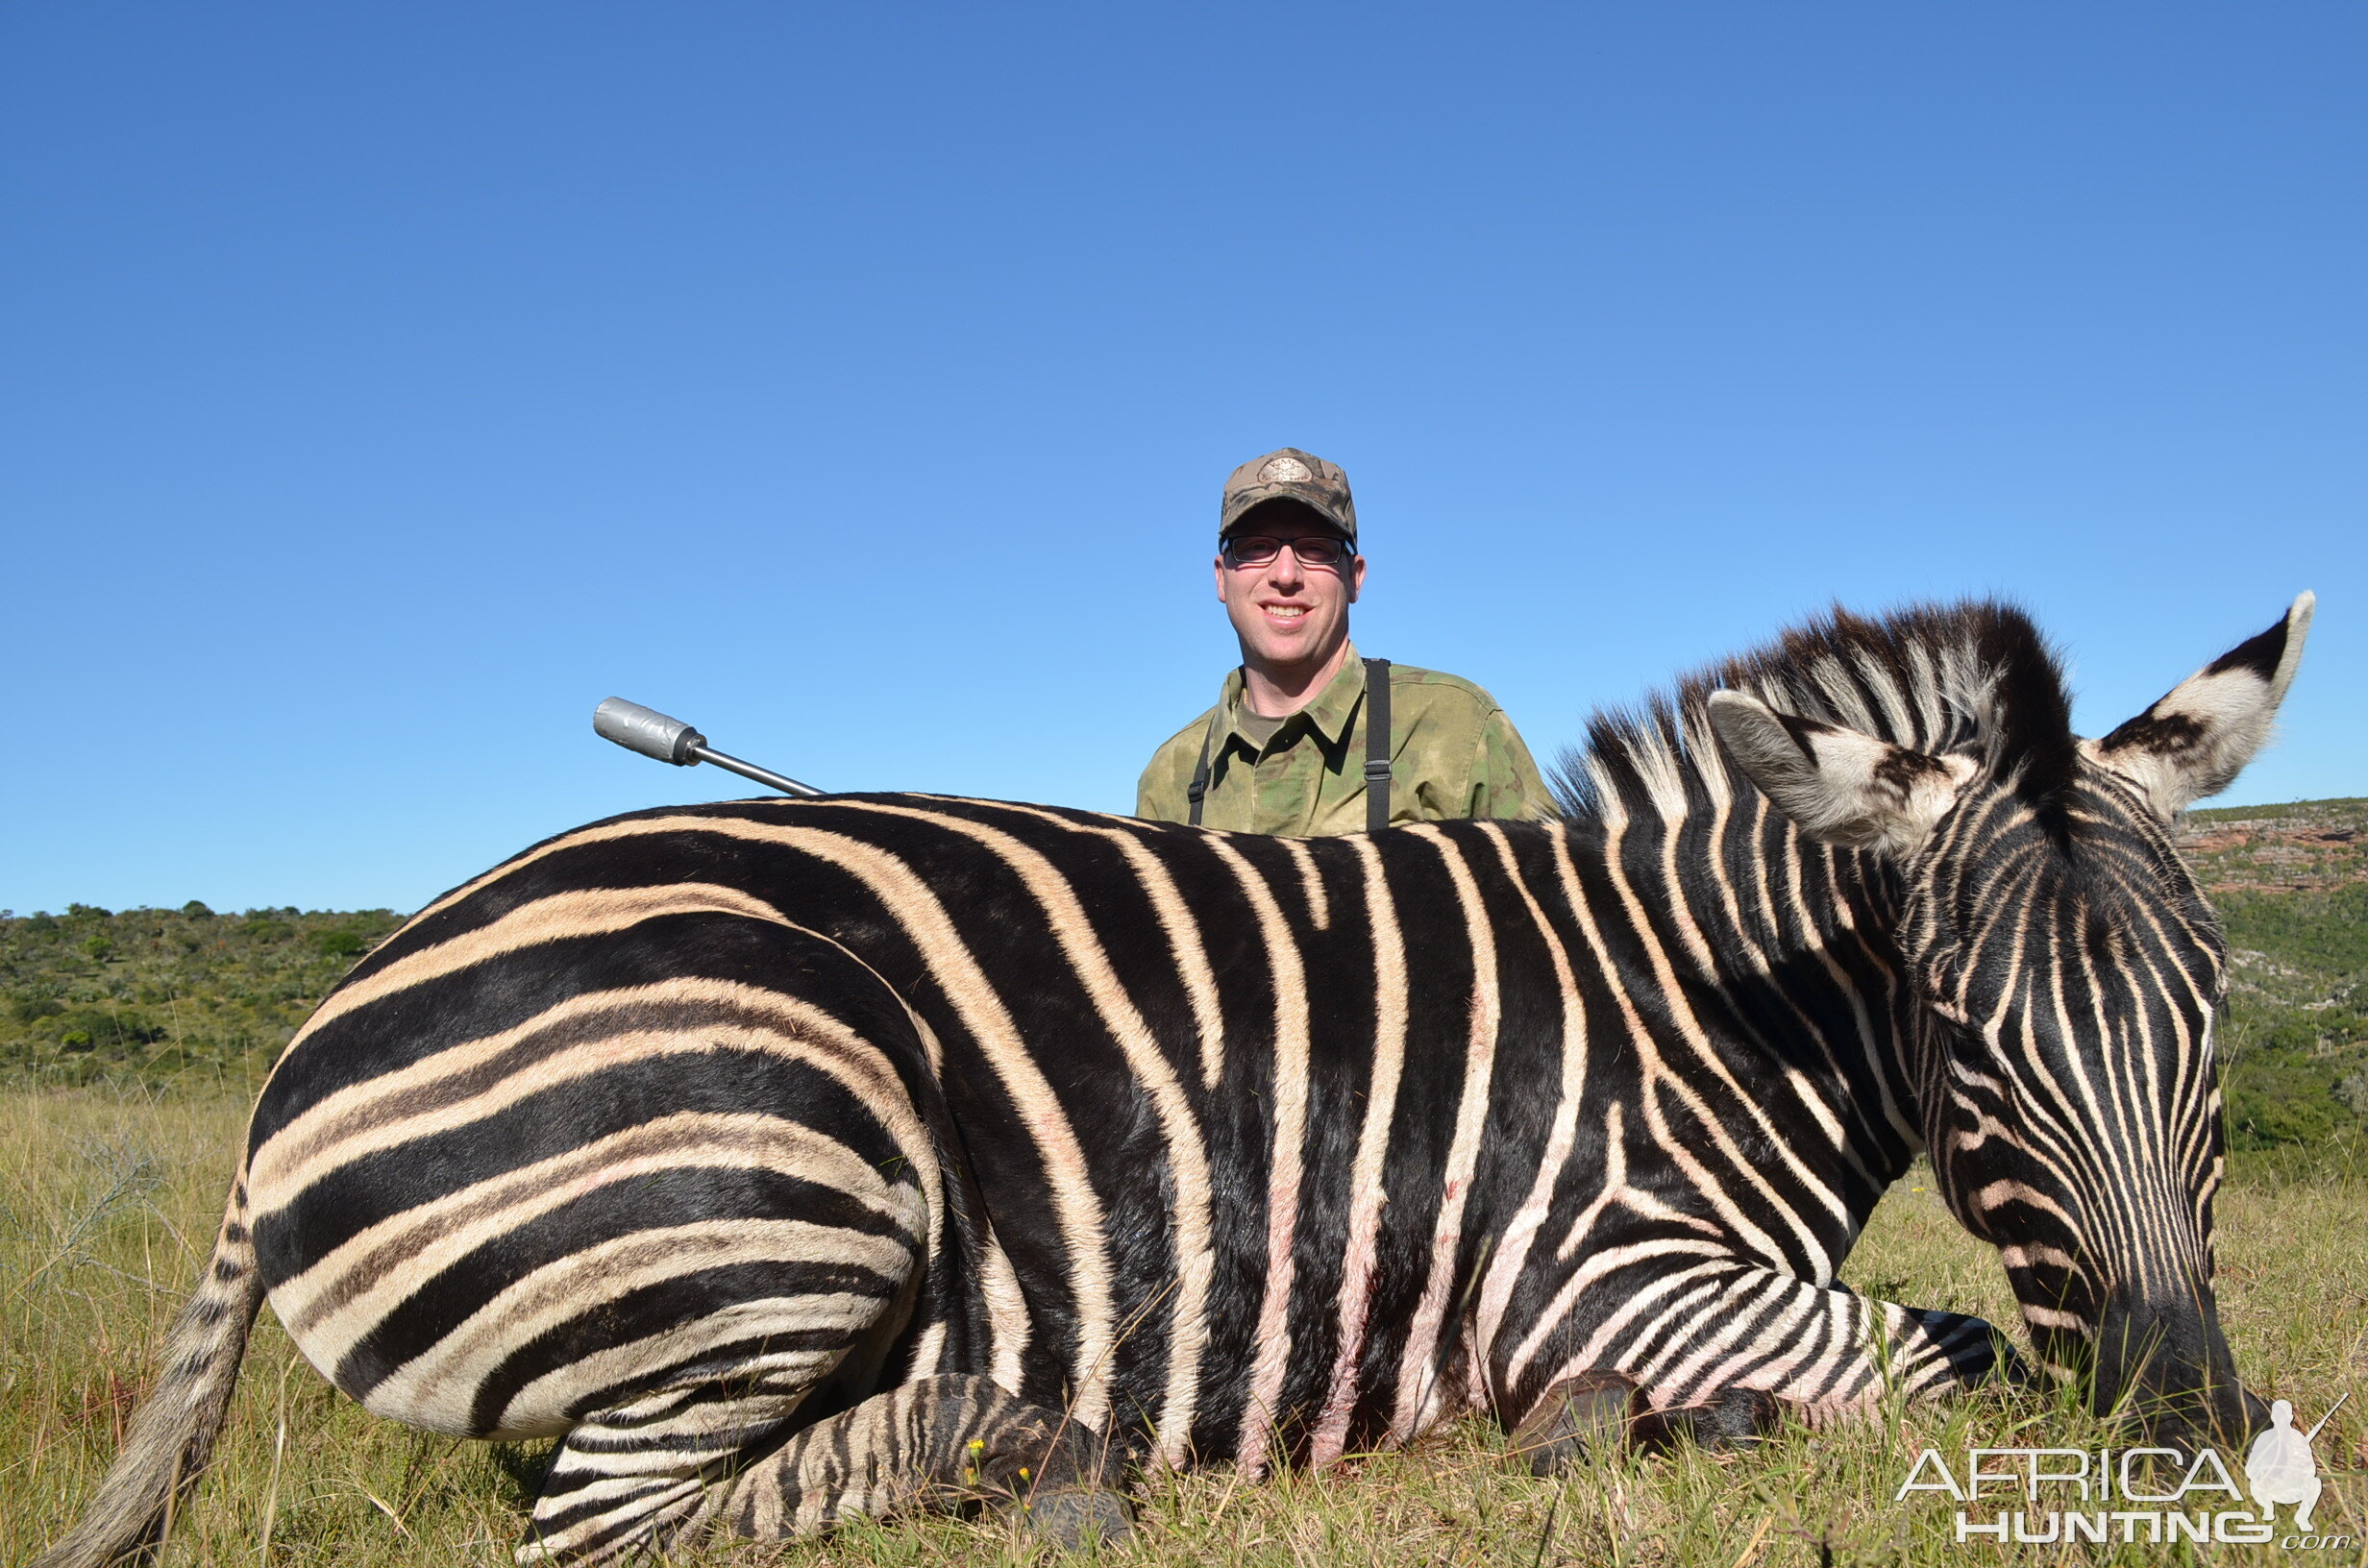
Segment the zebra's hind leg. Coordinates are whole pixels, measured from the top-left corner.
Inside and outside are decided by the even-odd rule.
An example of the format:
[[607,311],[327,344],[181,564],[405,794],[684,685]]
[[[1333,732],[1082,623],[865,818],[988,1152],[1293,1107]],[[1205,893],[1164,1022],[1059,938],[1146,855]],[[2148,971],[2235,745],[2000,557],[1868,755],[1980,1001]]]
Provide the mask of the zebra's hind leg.
[[655,1550],[692,1521],[715,1482],[727,1475],[739,1455],[774,1439],[794,1414],[803,1390],[779,1391],[739,1381],[703,1383],[669,1389],[591,1417],[575,1427],[555,1454],[534,1503],[527,1540],[515,1552],[518,1563],[601,1563],[637,1550]]
[[812,1425],[709,1493],[697,1523],[766,1541],[817,1532],[846,1518],[915,1507],[953,1508],[974,1504],[1016,1509],[1030,1528],[1062,1546],[1075,1548],[1092,1534],[1113,1543],[1131,1533],[1131,1510],[1122,1491],[1127,1456],[1096,1433],[1052,1411],[1021,1400],[981,1375],[949,1375],[917,1380]]

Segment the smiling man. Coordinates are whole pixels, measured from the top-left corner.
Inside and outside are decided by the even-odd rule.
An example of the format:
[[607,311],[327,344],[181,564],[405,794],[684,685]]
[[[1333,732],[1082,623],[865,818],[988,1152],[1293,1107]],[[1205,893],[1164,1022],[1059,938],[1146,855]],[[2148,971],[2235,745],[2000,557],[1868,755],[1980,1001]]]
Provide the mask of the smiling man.
[[1360,657],[1348,636],[1348,612],[1365,583],[1353,501],[1343,470],[1301,450],[1285,448],[1235,469],[1223,489],[1215,585],[1239,639],[1243,663],[1227,676],[1218,703],[1162,745],[1140,779],[1137,816],[1231,830],[1306,836],[1346,834],[1427,819],[1544,816],[1552,809],[1532,756],[1510,722],[1485,691],[1453,675]]

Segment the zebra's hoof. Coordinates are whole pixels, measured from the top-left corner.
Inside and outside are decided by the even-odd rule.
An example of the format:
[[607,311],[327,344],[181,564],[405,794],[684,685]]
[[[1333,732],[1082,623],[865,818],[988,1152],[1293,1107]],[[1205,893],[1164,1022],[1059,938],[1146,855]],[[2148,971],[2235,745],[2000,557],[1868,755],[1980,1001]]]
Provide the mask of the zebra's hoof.
[[1122,1493],[1105,1486],[1071,1485],[1038,1488],[1016,1509],[1026,1528],[1041,1539],[1067,1551],[1078,1551],[1097,1541],[1104,1545],[1117,1545],[1132,1537],[1132,1507]]
[[1613,1373],[1586,1373],[1555,1384],[1513,1433],[1513,1450],[1526,1460],[1533,1475],[1549,1476],[1561,1472],[1589,1451],[1616,1452],[1627,1438],[1629,1425],[1640,1402],[1631,1380]]
[[1730,1387],[1700,1405],[1654,1410],[1639,1417],[1633,1432],[1637,1447],[1647,1452],[1663,1452],[1689,1441],[1699,1447],[1711,1449],[1749,1447],[1763,1440],[1781,1421],[1781,1405],[1772,1395],[1757,1390]]

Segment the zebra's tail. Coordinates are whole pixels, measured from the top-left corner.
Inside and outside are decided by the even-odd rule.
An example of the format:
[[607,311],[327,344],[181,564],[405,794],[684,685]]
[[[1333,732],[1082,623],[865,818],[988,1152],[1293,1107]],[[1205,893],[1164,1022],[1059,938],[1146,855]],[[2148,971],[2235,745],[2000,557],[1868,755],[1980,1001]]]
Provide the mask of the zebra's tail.
[[33,1568],[101,1568],[158,1541],[164,1532],[169,1508],[196,1481],[208,1462],[235,1387],[250,1328],[265,1295],[249,1227],[246,1172],[242,1162],[213,1250],[199,1283],[169,1332],[155,1388],[136,1413],[119,1453],[74,1528],[33,1564]]

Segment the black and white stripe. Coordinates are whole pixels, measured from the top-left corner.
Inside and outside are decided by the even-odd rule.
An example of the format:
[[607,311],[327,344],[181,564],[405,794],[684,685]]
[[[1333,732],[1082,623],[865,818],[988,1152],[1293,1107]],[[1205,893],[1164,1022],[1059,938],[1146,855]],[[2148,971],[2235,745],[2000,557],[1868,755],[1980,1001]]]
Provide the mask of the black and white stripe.
[[1555,823],[1439,822],[1339,841],[1240,837],[1072,811],[916,796],[773,800],[638,813],[550,840],[426,909],[358,968],[290,1046],[258,1105],[207,1323],[183,1326],[196,1394],[120,1460],[97,1518],[45,1562],[105,1561],[217,1421],[237,1351],[224,1336],[265,1294],[311,1362],[379,1414],[473,1437],[566,1433],[522,1555],[592,1559],[685,1531],[781,1534],[915,1499],[1024,1494],[1094,1500],[1125,1463],[1326,1463],[1478,1409],[1564,1453],[1591,1409],[1717,1434],[1786,1406],[1819,1419],[1986,1375],[1996,1354],[1986,1324],[1858,1297],[1835,1276],[1882,1191],[1928,1143],[1956,1212],[2001,1249],[2046,1360],[2242,1422],[2208,1282],[2219,1140],[2209,1045],[2221,943],[2163,823],[2257,747],[2298,657],[2308,602],[2100,744],[2074,741],[2058,670],[2022,617],[1990,604],[1819,624],[1594,728]]

